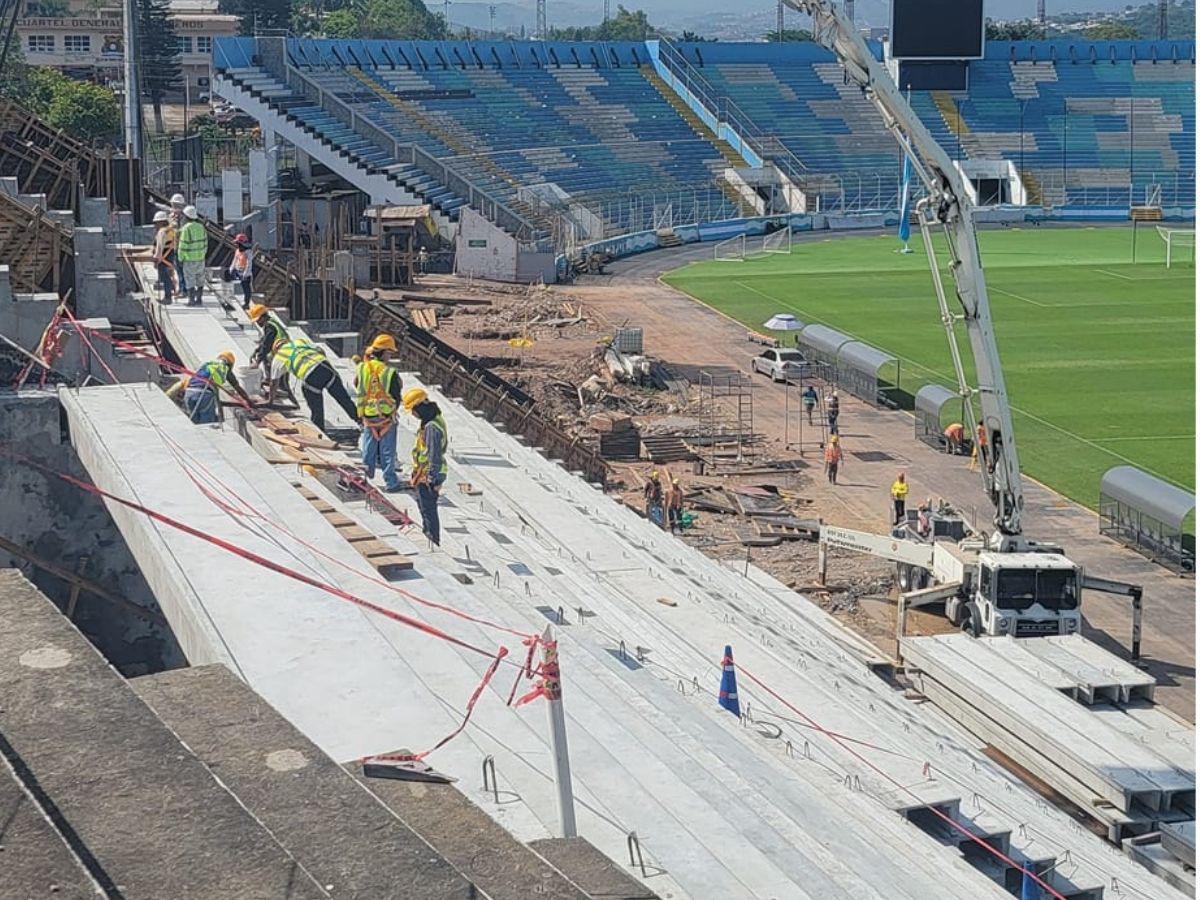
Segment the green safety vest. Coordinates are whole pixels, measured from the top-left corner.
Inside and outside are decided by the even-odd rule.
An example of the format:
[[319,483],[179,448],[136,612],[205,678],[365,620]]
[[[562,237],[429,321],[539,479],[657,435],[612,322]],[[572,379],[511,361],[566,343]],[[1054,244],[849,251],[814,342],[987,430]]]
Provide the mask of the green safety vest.
[[226,384],[231,368],[224,360],[217,359],[209,362],[200,367],[190,379],[187,386],[188,390],[207,390],[211,388],[221,388]]
[[357,370],[357,394],[356,403],[360,416],[371,418],[388,418],[396,412],[396,403],[390,391],[396,377],[395,371],[379,359],[367,359],[359,364]]
[[[412,452],[414,470],[419,474],[427,474],[429,459],[428,451],[425,441],[425,427],[424,423],[417,433]],[[440,412],[431,422],[442,434],[443,453],[441,465],[438,474],[442,476],[446,475],[448,471],[447,459],[449,442],[447,428]]]
[[191,220],[184,225],[179,234],[177,250],[177,259],[181,262],[202,262],[206,259],[208,239],[205,225],[197,220]]
[[314,367],[326,358],[322,350],[307,342],[299,340],[294,340],[281,345],[274,353],[274,357],[282,362],[288,372],[301,381],[305,380],[308,375]]

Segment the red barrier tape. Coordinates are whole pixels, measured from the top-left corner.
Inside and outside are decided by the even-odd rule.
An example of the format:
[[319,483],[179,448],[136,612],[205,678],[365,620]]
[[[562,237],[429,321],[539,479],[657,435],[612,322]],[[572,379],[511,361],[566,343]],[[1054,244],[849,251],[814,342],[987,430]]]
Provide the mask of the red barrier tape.
[[[45,474],[54,476],[85,491],[146,515],[156,521],[225,550],[260,566],[351,603],[490,659],[496,654],[411,617],[397,612],[301,573],[203,531],[139,503],[117,496],[94,485],[50,468],[11,450],[0,448],[0,452],[17,459]],[[503,645],[498,654],[502,658],[509,652]]]
[[[790,703],[760,679],[741,665],[735,663],[736,669],[790,710],[805,720],[815,730],[834,739],[843,749],[893,785],[918,800],[922,799],[910,787],[898,781],[867,759],[857,751],[843,743],[840,737],[829,731],[805,713]],[[933,806],[926,808],[936,816],[998,859],[1015,869],[1026,871],[1035,882],[1057,900],[1067,900],[1062,894],[1048,884],[1030,869],[1021,866],[1005,854],[971,832],[965,827]]]

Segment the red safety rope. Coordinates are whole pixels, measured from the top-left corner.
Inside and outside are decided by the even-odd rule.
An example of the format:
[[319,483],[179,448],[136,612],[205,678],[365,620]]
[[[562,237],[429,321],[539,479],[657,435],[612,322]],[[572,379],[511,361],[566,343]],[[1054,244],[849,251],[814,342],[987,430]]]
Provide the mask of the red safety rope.
[[[893,785],[919,801],[921,797],[908,786],[902,783],[877,766],[852,747],[843,742],[839,736],[823,727],[814,719],[793,705],[768,685],[740,664],[735,663],[736,668],[744,675],[774,698],[803,719],[814,729],[831,738],[848,753]],[[1056,900],[1067,900],[1064,896],[1030,869],[1019,864],[965,827],[933,806],[928,806],[927,810],[994,856],[1012,868],[1027,872],[1036,883]]]

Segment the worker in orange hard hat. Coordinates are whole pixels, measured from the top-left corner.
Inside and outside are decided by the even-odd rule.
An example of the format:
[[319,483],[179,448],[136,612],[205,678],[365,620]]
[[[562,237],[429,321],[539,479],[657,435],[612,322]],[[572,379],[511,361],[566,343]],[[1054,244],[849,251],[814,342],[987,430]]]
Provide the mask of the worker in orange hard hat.
[[232,262],[227,271],[227,281],[239,282],[243,296],[243,309],[248,310],[251,304],[254,249],[247,235],[243,233],[235,235],[234,242],[235,251]]
[[168,392],[168,396],[175,396],[179,391],[183,390],[183,407],[192,421],[198,424],[210,424],[219,422],[218,392],[222,390],[233,391],[248,407],[254,404],[239,383],[233,371],[236,359],[233,351],[221,351],[213,360],[202,365],[192,374],[183,376]]
[[363,426],[361,438],[361,452],[368,480],[374,477],[376,465],[382,470],[386,490],[393,493],[402,490],[402,484],[396,470],[396,413],[402,401],[402,379],[388,363],[397,347],[394,337],[382,332],[369,345],[364,357],[357,365],[356,386],[357,390],[356,407]]
[[272,309],[261,303],[254,303],[249,307],[248,316],[253,323],[261,329],[261,337],[250,359],[251,365],[261,365],[264,370],[264,380],[270,377],[270,364],[272,351],[278,341],[287,341],[288,335],[285,323]]

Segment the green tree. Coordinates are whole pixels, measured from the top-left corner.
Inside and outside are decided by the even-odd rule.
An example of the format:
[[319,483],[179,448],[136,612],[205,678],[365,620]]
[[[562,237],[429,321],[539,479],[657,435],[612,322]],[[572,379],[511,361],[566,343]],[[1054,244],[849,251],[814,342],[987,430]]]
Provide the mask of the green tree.
[[811,42],[815,39],[810,31],[803,29],[785,29],[781,33],[776,30],[763,35],[765,40],[770,41],[777,42],[781,40],[784,42]]
[[609,41],[644,40],[653,36],[657,31],[649,22],[646,13],[641,10],[630,11],[622,5],[618,5],[616,15],[601,24],[592,26],[579,26],[549,29],[548,39],[562,41]]
[[986,24],[985,34],[986,40],[1005,41],[1038,40],[1045,38],[1044,29],[1040,24],[1032,20],[1024,20],[1001,22],[994,22],[989,20]]
[[1137,28],[1132,25],[1114,21],[1101,23],[1087,28],[1083,31],[1084,36],[1090,40],[1118,40],[1137,39],[1139,35]]
[[718,38],[710,38],[689,30],[684,30],[679,37],[680,42],[691,43],[716,42]]
[[156,131],[163,132],[162,102],[166,95],[180,90],[183,85],[180,61],[179,39],[170,11],[169,0],[140,0],[138,19],[138,57],[142,91],[153,107]]
[[351,10],[347,8],[336,10],[324,17],[320,27],[322,34],[327,38],[350,39],[360,36],[360,26],[359,17]]
[[0,71],[0,94],[10,97],[29,106],[28,96],[30,92],[30,78],[31,68],[26,64],[18,42],[14,39],[3,67]]
[[49,102],[44,110],[34,109],[42,115],[50,126],[67,132],[78,139],[89,142],[116,140],[122,127],[122,109],[114,93],[106,87],[86,82],[75,81],[53,70],[40,70],[54,73],[46,77],[52,85]]
[[321,22],[321,31],[325,36],[338,38],[403,39],[444,39],[449,35],[442,15],[431,13],[421,0],[362,0],[351,5],[344,6],[324,16]]
[[251,35],[257,32],[276,31],[286,31],[291,23],[293,11],[293,0],[219,0],[218,8],[221,13],[236,15],[239,19],[241,34]]

